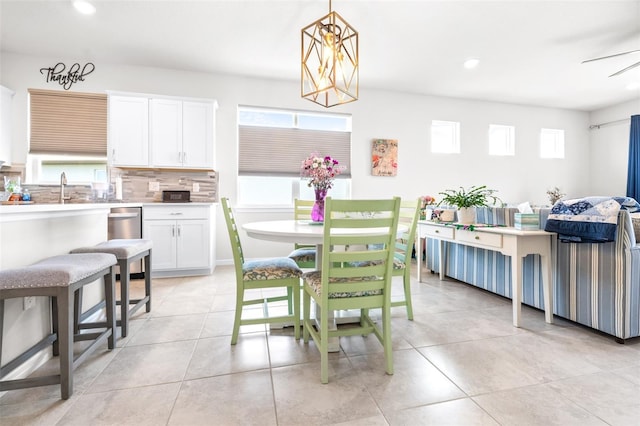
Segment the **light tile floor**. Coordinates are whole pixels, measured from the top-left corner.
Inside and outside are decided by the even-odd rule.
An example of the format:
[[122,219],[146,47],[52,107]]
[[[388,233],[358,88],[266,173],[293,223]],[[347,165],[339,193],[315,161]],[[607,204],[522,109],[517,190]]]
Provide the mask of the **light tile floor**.
[[[545,324],[543,312],[523,306],[523,327],[511,326],[511,301],[452,280],[439,281],[437,276],[425,273],[425,283],[412,282],[415,321],[408,321],[403,308],[393,308],[394,376],[385,376],[382,349],[375,337],[341,338],[341,352],[330,355],[330,384],[321,385],[319,355],[314,345],[293,340],[291,328],[270,331],[263,326],[243,326],[237,346],[230,345],[235,293],[233,267],[218,267],[212,276],[153,280],[153,312],[135,314],[128,338],[119,340],[117,350],[100,350],[76,371],[74,395],[67,401],[60,400],[58,385],[7,392],[0,399],[0,425],[85,425],[314,425],[318,424],[373,425],[640,425],[640,339],[634,339],[621,346],[611,338],[556,317],[554,325]],[[43,374],[57,370],[53,359],[34,374]],[[135,291],[142,292],[142,281],[134,282]],[[394,283],[395,292],[400,292],[399,282]]]

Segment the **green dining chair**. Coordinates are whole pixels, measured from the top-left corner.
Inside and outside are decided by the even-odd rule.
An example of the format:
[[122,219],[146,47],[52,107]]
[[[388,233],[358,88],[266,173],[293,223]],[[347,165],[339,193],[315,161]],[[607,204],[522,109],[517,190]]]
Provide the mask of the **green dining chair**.
[[399,224],[407,225],[407,231],[402,233],[396,241],[395,246],[393,269],[393,276],[399,276],[403,277],[403,281],[404,299],[391,302],[391,307],[402,306],[406,306],[407,316],[409,320],[413,320],[413,315],[411,293],[411,279],[410,281],[412,252],[414,244],[417,227],[417,223],[420,217],[420,198],[414,200],[410,200],[402,201],[399,214]]
[[[316,264],[316,246],[314,245],[295,244],[294,249],[288,256],[289,258],[293,259],[300,268],[315,268]],[[306,200],[294,199],[294,220],[299,221],[311,221],[311,211],[314,204],[314,200]]]
[[[386,374],[393,374],[390,310],[391,306],[390,297],[395,242],[399,217],[400,198],[380,200],[337,200],[327,197],[325,204],[324,228],[321,269],[303,274],[303,336],[305,344],[312,337],[321,354],[321,383],[328,383],[329,376],[328,357],[328,339],[334,337],[374,334],[382,344],[384,349]],[[360,311],[360,323],[329,329],[329,311],[352,310]],[[369,315],[369,309],[381,309],[381,320],[376,322]],[[316,303],[319,319],[311,319],[311,299]],[[344,251],[343,246],[351,246],[350,250]],[[351,267],[343,267],[344,264],[355,264]]]
[[[228,198],[221,198],[222,206],[232,249],[236,279],[236,301],[235,314],[231,344],[237,344],[240,325],[269,324],[289,322],[294,324],[294,334],[296,339],[300,339],[300,280],[302,271],[293,260],[283,257],[252,261],[246,261],[243,252],[236,222]],[[281,287],[286,289],[286,295],[258,298],[245,299],[245,291],[257,289],[269,289]],[[288,305],[288,315],[282,315],[270,317],[268,313],[268,305],[273,302],[280,302],[287,301]],[[263,315],[258,318],[243,318],[244,307],[257,304],[264,304]]]

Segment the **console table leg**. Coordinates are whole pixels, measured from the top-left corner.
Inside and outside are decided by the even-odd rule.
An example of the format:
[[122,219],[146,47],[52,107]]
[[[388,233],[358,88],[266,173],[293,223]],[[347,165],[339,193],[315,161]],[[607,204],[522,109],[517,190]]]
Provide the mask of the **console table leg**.
[[521,269],[522,258],[518,256],[511,256],[512,262],[512,296],[513,318],[513,325],[516,327],[520,327],[521,317],[522,285],[523,287],[522,276],[522,267]]
[[550,256],[542,254],[541,259],[544,298],[545,314],[545,321],[550,324],[553,323],[553,293],[552,278],[550,262]]
[[439,250],[439,274],[440,280],[443,280],[445,275],[445,252],[444,243],[446,243],[442,240],[438,240]]

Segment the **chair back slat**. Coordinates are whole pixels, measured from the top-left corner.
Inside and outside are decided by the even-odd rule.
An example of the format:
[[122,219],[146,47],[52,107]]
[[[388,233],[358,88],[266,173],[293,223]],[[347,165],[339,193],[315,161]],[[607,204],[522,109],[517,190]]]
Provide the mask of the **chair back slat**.
[[222,207],[229,236],[234,260],[234,264],[237,272],[242,270],[242,266],[244,263],[244,256],[235,218],[228,198],[221,198]]
[[306,200],[294,199],[294,220],[311,220],[311,212],[315,201],[310,200]]
[[[414,244],[418,221],[420,216],[420,200],[418,197],[417,199],[404,201],[401,204],[399,215],[399,223],[407,226],[407,231],[402,233],[401,237],[396,241],[395,248],[395,258],[402,262],[408,262],[411,258],[411,254]],[[410,265],[406,265],[407,269]]]

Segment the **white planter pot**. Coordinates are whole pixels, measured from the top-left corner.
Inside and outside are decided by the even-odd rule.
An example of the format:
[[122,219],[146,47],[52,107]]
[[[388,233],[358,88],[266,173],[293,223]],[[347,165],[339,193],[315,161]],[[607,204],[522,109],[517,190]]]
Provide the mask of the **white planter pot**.
[[467,208],[462,208],[458,209],[457,214],[457,222],[466,225],[475,223],[475,207],[471,207]]

